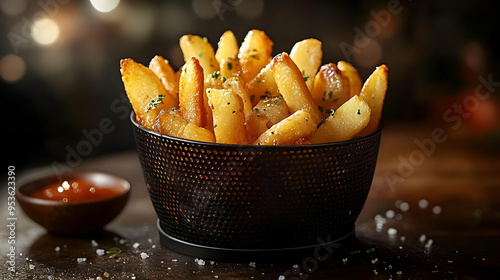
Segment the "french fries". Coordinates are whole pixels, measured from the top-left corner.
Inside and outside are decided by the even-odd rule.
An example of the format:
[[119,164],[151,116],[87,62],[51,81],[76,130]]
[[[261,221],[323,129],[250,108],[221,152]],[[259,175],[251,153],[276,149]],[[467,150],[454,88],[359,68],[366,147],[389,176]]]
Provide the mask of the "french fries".
[[364,99],[370,107],[371,111],[371,117],[369,122],[365,129],[358,136],[365,136],[369,135],[373,133],[378,129],[382,113],[383,105],[387,88],[388,76],[388,69],[386,65],[381,65],[375,69],[375,70],[366,81],[361,90],[360,97]]
[[358,96],[354,96],[342,105],[330,116],[324,121],[309,139],[310,142],[314,144],[319,143],[325,143],[342,141],[351,139],[366,127],[370,119],[370,115],[371,111],[369,105]]
[[229,30],[223,33],[219,40],[216,52],[206,37],[188,34],[181,37],[179,43],[185,63],[176,72],[166,59],[159,55],[155,56],[147,67],[129,58],[121,60],[120,67],[125,90],[134,110],[138,124],[156,132],[170,136],[204,142],[241,145],[305,145],[343,141],[372,134],[379,128],[387,86],[388,69],[384,64],[377,67],[364,84],[354,66],[346,61],[322,64],[322,42],[312,38],[299,41],[293,46],[289,55],[284,52],[272,57],[273,41],[261,30],[253,29],[248,32],[240,46],[233,32]]
[[236,144],[243,145],[248,144],[248,141],[245,126],[244,104],[240,96],[235,93],[230,89],[207,89],[207,94],[209,102],[213,115],[213,125],[217,143],[230,144]]
[[198,126],[202,127],[206,126],[207,118],[204,101],[204,92],[203,69],[198,61],[195,57],[191,57],[186,62],[181,72],[179,84],[179,107],[184,118]]

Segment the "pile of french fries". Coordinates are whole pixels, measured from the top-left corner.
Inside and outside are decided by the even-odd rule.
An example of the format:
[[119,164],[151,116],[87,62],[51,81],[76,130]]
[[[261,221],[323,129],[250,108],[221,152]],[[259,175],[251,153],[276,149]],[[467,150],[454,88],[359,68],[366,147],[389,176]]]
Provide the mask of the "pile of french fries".
[[248,32],[240,46],[234,34],[229,30],[221,35],[216,52],[207,39],[196,35],[184,35],[179,42],[186,63],[176,72],[166,59],[156,55],[147,67],[129,58],[121,60],[120,64],[123,83],[139,124],[149,129],[166,135],[204,142],[245,145],[297,145],[336,142],[369,135],[376,131],[379,125],[387,86],[387,66],[379,65],[363,84],[358,72],[350,63],[342,61],[322,65],[322,42],[315,39],[306,39],[295,44],[289,54],[284,52],[272,57],[273,42],[263,31],[254,29]]

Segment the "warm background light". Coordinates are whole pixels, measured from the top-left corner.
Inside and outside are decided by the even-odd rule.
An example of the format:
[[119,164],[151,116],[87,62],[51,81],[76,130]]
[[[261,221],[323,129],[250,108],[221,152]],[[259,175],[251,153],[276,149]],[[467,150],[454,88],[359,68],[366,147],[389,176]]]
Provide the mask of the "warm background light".
[[0,59],[0,76],[5,82],[13,83],[18,81],[25,75],[26,71],[26,66],[24,60],[18,56],[13,54],[9,54]]
[[94,8],[100,12],[105,13],[109,12],[115,9],[118,5],[120,1],[121,0],[90,0],[90,1]]
[[59,36],[60,31],[59,27],[54,20],[47,18],[43,18],[35,21],[32,27],[32,35],[34,40],[38,43],[43,45],[47,45],[51,44],[55,42]]
[[22,14],[25,10],[27,5],[26,0],[0,0],[0,8],[6,15],[11,16],[18,16]]

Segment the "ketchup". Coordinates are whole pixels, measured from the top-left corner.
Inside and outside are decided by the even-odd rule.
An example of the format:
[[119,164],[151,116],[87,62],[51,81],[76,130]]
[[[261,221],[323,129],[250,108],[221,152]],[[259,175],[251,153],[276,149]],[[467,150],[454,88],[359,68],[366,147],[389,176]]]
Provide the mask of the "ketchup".
[[32,193],[30,196],[42,199],[66,202],[78,202],[102,199],[113,197],[119,193],[115,190],[110,188],[102,188],[96,187],[83,180],[74,179],[62,182],[54,183]]

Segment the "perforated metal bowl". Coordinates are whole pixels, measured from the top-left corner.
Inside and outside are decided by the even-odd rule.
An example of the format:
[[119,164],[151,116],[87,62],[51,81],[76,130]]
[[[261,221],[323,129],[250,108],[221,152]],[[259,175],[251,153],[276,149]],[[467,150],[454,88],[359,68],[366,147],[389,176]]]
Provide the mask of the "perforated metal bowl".
[[377,159],[381,129],[369,136],[344,142],[295,146],[245,146],[197,142],[159,134],[137,124],[133,112],[131,116],[138,153],[148,191],[159,220],[158,225],[161,243],[170,249],[193,256],[217,260],[239,260],[275,256],[317,247],[320,242],[337,242],[352,234],[356,220],[364,204],[371,185]]

